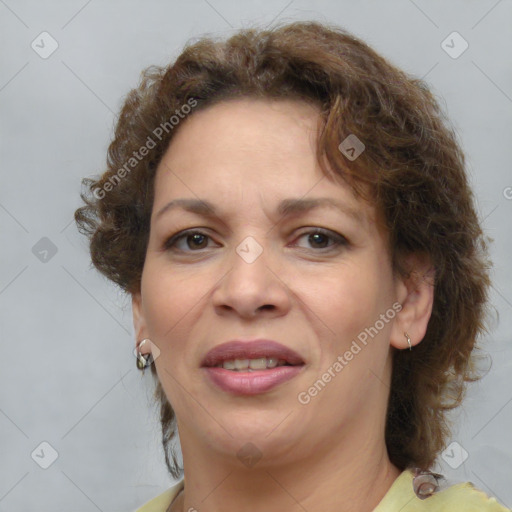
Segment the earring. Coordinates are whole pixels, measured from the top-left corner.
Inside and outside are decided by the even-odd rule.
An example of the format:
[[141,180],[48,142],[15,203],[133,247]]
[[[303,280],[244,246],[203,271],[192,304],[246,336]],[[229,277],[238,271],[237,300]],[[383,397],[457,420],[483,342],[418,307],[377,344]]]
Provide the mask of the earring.
[[140,348],[147,342],[151,342],[150,341],[149,339],[144,339],[137,345],[136,352],[136,357],[137,359],[136,364],[138,369],[144,371],[144,369],[150,366],[152,362],[151,358],[151,354],[149,354],[145,356],[140,352]]
[[441,484],[445,479],[443,475],[418,468],[415,468],[410,470],[412,471],[414,476],[412,483],[413,483],[413,489],[417,497],[422,500],[426,499],[442,489]]
[[409,346],[409,350],[412,350],[411,339],[407,332],[404,332],[404,334],[407,340]]

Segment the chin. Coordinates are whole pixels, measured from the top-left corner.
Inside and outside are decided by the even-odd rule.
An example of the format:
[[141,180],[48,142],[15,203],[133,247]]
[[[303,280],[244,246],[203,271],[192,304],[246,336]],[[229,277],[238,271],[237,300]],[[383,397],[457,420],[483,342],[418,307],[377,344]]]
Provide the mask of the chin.
[[296,439],[295,432],[291,431],[290,426],[285,425],[286,421],[282,421],[288,415],[284,414],[277,415],[274,413],[270,414],[260,413],[258,414],[248,414],[241,418],[238,414],[237,417],[218,417],[218,422],[227,429],[225,430],[218,424],[214,434],[211,430],[208,434],[209,439],[212,439],[214,444],[218,447],[231,452],[236,452],[242,447],[248,443],[252,443],[261,451],[266,453],[281,454],[286,450],[288,446],[296,446],[300,440]]

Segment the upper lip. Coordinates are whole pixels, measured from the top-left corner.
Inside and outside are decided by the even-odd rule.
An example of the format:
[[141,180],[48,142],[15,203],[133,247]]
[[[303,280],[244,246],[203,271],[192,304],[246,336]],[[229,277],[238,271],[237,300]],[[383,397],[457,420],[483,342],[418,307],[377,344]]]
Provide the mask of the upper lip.
[[304,364],[303,359],[293,350],[273,340],[261,339],[248,341],[234,340],[223,343],[213,348],[207,353],[202,362],[202,367],[213,367],[225,361],[237,359],[276,358],[284,360],[291,365],[297,365]]

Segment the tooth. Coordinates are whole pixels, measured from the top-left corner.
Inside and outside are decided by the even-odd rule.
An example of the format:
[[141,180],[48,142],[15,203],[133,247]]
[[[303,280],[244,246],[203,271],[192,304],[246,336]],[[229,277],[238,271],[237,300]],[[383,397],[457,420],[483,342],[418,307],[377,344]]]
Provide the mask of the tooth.
[[276,358],[267,358],[267,368],[274,368],[276,367],[278,363],[278,359]]
[[249,359],[235,359],[234,364],[235,364],[235,368],[238,370],[248,369],[249,367]]
[[237,371],[249,371],[271,369],[281,366],[285,366],[287,361],[273,357],[264,358],[244,359],[227,360],[217,366],[228,370]]
[[249,362],[249,367],[252,369],[259,370],[263,370],[267,368],[267,359],[265,358],[261,358],[257,359],[251,359]]

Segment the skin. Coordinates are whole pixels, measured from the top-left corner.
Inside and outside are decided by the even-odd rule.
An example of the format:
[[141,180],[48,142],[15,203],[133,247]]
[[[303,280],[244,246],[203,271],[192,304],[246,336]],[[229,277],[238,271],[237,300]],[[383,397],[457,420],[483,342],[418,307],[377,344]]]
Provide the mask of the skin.
[[[373,206],[356,198],[347,185],[324,176],[315,158],[315,140],[319,111],[305,102],[286,100],[245,99],[228,100],[195,113],[182,122],[157,171],[149,240],[140,291],[131,297],[137,339],[149,338],[161,351],[155,362],[159,380],[176,414],[184,463],[186,489],[174,503],[173,510],[228,511],[372,511],[401,472],[387,457],[384,432],[393,351],[409,348],[403,331],[408,331],[414,346],[423,339],[432,308],[433,288],[426,280],[406,280],[392,273],[388,237]],[[212,347],[234,338],[271,338],[297,351],[306,363],[299,375],[264,394],[240,397],[224,392],[211,383],[199,363]],[[296,399],[347,351],[360,332],[373,324],[397,302],[403,307],[306,406]],[[323,207],[284,218],[277,215],[277,204],[285,198],[313,198],[330,197],[359,212],[360,222],[338,209]],[[220,218],[209,218],[177,208],[156,215],[171,199],[198,198],[214,203]],[[254,238],[264,251],[253,263],[247,263],[235,250],[248,235]],[[192,227],[209,236],[183,239],[173,249],[163,247],[170,236]],[[251,468],[243,464],[236,454],[249,441],[261,457]],[[431,268],[425,259],[413,254],[408,261],[414,271],[424,274]],[[333,236],[310,236],[315,227],[330,230]],[[336,245],[336,232],[346,238],[346,244]]]

